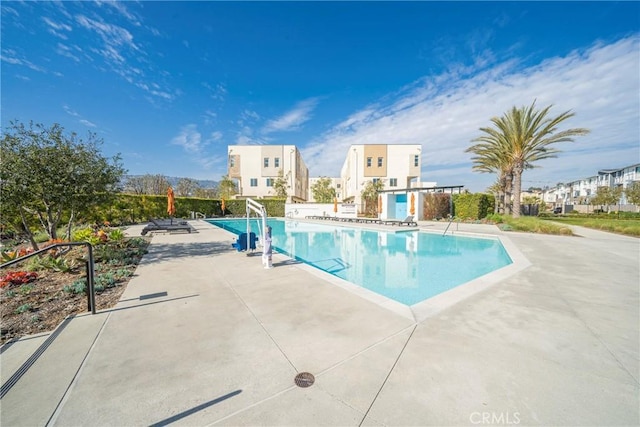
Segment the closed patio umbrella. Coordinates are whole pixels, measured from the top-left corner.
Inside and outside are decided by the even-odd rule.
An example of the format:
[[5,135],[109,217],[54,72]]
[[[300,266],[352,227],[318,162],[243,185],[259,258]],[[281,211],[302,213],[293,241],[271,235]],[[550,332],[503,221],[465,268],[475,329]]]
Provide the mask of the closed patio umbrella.
[[176,211],[175,206],[175,198],[173,190],[170,186],[167,192],[168,201],[167,199],[167,212],[171,219],[175,214]]
[[411,215],[415,215],[415,197],[414,193],[411,194],[410,203],[410,213]]
[[224,197],[221,202],[221,208],[223,216],[224,216],[224,214],[226,207]]
[[380,195],[379,194],[378,205],[378,211],[379,217],[382,212],[383,206],[382,196]]
[[333,209],[334,213],[338,214],[337,213],[338,211],[337,199],[338,198],[334,197],[334,204]]

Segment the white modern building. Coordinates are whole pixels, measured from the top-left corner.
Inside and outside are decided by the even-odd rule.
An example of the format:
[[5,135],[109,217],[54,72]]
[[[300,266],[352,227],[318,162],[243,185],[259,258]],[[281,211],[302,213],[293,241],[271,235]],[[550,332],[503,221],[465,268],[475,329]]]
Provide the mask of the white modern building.
[[346,158],[341,171],[342,196],[341,201],[355,203],[359,210],[362,208],[361,193],[368,181],[382,181],[384,185],[384,190],[405,189],[420,186],[421,160],[421,144],[399,144],[395,145],[383,144],[364,144],[362,145],[351,145],[346,154]]
[[[605,169],[598,171],[598,174],[585,178],[558,185],[544,191],[543,200],[547,203],[555,206],[570,205],[589,205],[592,198],[597,194],[598,188],[603,187],[607,187],[611,188],[620,187],[624,190],[634,182],[640,181],[640,164],[634,164],[623,168]],[[625,206],[628,202],[624,193],[618,203]]]
[[287,202],[302,202],[308,200],[308,192],[309,184],[308,169],[303,160],[300,152],[295,145],[233,145],[228,147],[228,176],[237,183],[238,191],[236,198],[267,198],[276,196],[274,184],[280,175],[287,181]]

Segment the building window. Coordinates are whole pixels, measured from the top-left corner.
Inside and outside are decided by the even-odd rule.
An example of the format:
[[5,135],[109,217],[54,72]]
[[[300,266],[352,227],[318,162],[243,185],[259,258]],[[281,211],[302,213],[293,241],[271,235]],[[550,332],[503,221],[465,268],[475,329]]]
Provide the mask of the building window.
[[371,157],[367,157],[367,162],[366,166],[369,167],[373,166],[372,165],[372,159]]
[[337,188],[341,188],[341,184],[339,182],[337,185]]
[[274,157],[274,167],[278,168],[279,166],[280,168],[280,160],[277,156],[275,159]]
[[417,167],[419,166],[419,155],[414,155],[414,166]]
[[264,159],[264,168],[268,168],[269,166],[269,159],[270,158],[266,157]]
[[269,187],[273,187],[273,179],[271,178],[267,178],[266,181],[266,186]]
[[253,187],[257,187],[258,183],[258,182],[257,178],[251,178],[250,181],[250,186]]
[[230,156],[229,161],[230,168],[234,168],[235,166],[235,158],[234,156]]
[[378,167],[382,167],[383,165],[383,157],[378,157]]
[[373,181],[373,184],[377,184],[380,180],[379,178],[375,178],[371,181]]
[[390,186],[393,187],[397,187],[397,178],[390,178]]

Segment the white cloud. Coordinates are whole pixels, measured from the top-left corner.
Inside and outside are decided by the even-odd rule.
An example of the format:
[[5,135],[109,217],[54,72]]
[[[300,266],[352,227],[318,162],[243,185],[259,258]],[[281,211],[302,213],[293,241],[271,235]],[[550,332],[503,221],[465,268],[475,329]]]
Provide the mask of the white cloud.
[[72,32],[72,27],[66,24],[62,23],[55,22],[47,17],[42,17],[43,21],[49,26],[48,31],[55,36],[65,40],[69,38],[64,32]]
[[90,121],[83,118],[82,115],[77,112],[67,105],[63,105],[62,107],[65,112],[69,115],[79,120],[78,121],[78,122],[88,127],[92,127],[93,128],[97,127],[97,125]]
[[73,117],[80,117],[80,116],[77,112],[73,110],[67,105],[63,105],[63,108],[65,112]]
[[24,58],[20,58],[14,50],[10,49],[5,49],[7,50],[3,50],[0,56],[0,60],[8,63],[14,65],[26,66],[28,68],[32,70],[44,73],[48,72],[44,68],[37,65]]
[[80,123],[88,127],[90,127],[95,128],[96,126],[95,124],[87,120],[81,118]]
[[259,120],[260,118],[259,114],[256,112],[251,110],[245,109],[241,114],[241,118],[244,120]]
[[141,25],[137,17],[127,9],[124,2],[118,1],[96,1],[96,4],[100,6],[105,5],[110,6],[120,14],[126,18],[132,23],[136,26],[140,26]]
[[73,53],[71,48],[68,46],[61,43],[58,43],[56,50],[56,52],[62,56],[68,57],[78,63],[80,62],[80,58]]
[[243,126],[238,132],[236,138],[236,145],[263,145],[269,142],[269,139],[264,137],[259,137],[255,136],[252,128],[248,126]]
[[213,86],[206,82],[201,85],[206,88],[210,91],[210,97],[214,100],[221,102],[224,101],[227,94],[227,90],[225,84],[219,83]]
[[128,46],[136,50],[138,49],[133,40],[132,34],[127,30],[119,26],[91,19],[83,15],[77,15],[76,20],[81,26],[97,33],[107,45],[114,46]]
[[181,146],[185,151],[191,154],[197,154],[201,153],[205,144],[202,141],[202,137],[195,124],[190,124],[183,127],[178,135],[174,137],[171,141],[172,144]]
[[506,61],[467,77],[470,70],[452,70],[439,76],[421,79],[397,93],[359,111],[315,140],[302,151],[312,174],[338,175],[350,144],[422,144],[423,181],[438,181],[439,185],[465,185],[473,191],[482,191],[496,179],[493,175],[472,173],[469,154],[463,152],[479,134],[479,127],[489,126],[491,117],[499,116],[513,106],[529,105],[536,98],[538,106],[554,105],[550,113],[555,116],[568,109],[577,114],[560,128],[583,127],[590,128],[592,134],[558,146],[563,151],[558,158],[539,163],[542,168],[526,171],[522,179],[526,181],[555,182],[590,176],[602,168],[625,166],[639,161],[640,94],[640,42],[638,35],[609,44],[596,44],[585,50],[575,51],[564,57],[550,58],[535,66],[523,67],[517,59]]
[[261,133],[268,134],[274,132],[278,132],[289,131],[297,129],[303,124],[311,118],[311,114],[317,104],[318,100],[316,98],[312,98],[300,102],[291,110],[276,119],[269,121],[263,129]]
[[[148,99],[153,104],[159,99],[170,101],[174,99],[177,93],[161,87],[158,83],[148,81],[143,69],[134,65],[135,63],[144,64],[146,71],[153,68],[148,62],[146,53],[134,41],[134,35],[124,27],[107,22],[100,18],[96,20],[80,14],[75,16],[75,22],[82,28],[98,35],[103,42],[90,49],[93,53],[98,55],[110,66],[111,70],[128,82],[143,90],[149,95]],[[140,22],[123,5],[119,5],[114,2],[103,2],[98,5],[107,5],[113,8],[136,26],[141,26]],[[59,50],[58,53],[63,54],[77,61],[77,57],[71,57],[69,51]],[[153,70],[154,75],[168,75],[164,72]]]
[[216,131],[211,133],[210,138],[212,141],[216,142],[221,140],[223,136],[222,132],[218,131]]

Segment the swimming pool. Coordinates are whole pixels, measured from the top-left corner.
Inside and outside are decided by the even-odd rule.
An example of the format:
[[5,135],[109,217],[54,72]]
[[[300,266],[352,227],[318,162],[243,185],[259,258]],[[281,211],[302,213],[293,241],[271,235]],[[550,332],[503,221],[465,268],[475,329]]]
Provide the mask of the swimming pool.
[[[272,227],[273,247],[280,252],[357,285],[406,305],[412,305],[456,287],[512,263],[511,259],[499,240],[490,238],[481,238],[435,234],[415,231],[389,231],[347,227],[340,225],[320,224],[269,218],[266,223]],[[207,222],[237,234],[246,232],[246,219],[218,220],[212,219]],[[251,219],[251,229],[259,236],[260,232],[257,219]]]

